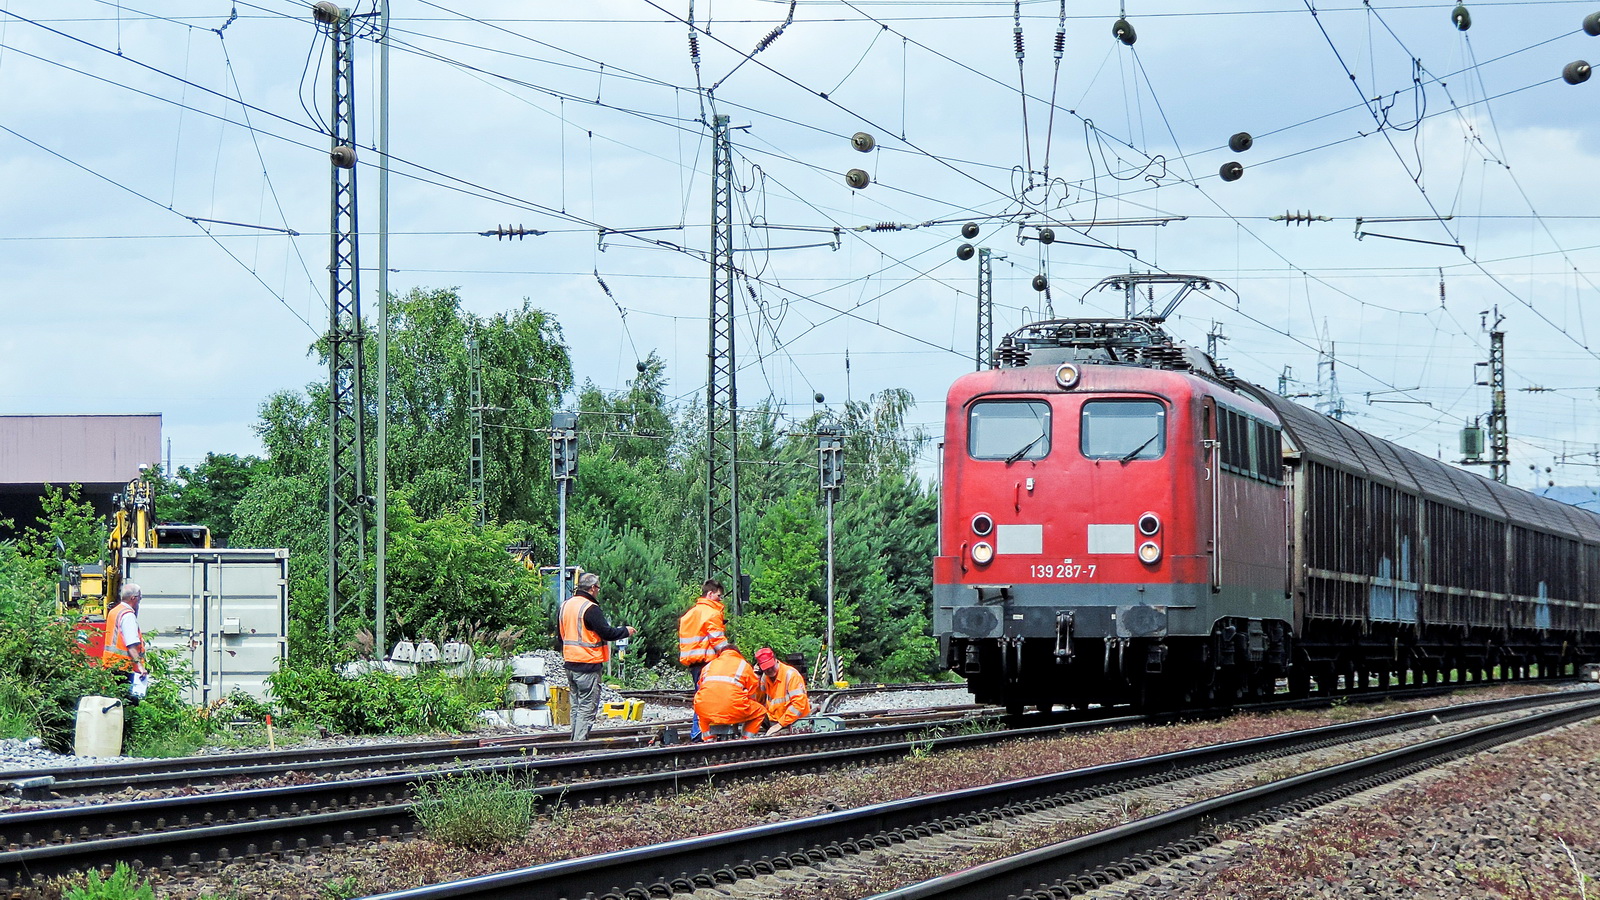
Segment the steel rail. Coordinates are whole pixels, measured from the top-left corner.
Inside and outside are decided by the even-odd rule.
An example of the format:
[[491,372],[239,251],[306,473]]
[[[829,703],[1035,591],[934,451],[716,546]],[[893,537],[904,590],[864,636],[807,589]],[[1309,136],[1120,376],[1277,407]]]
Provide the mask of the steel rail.
[[[252,752],[113,763],[0,771],[0,786],[31,800],[87,795],[111,790],[183,787],[240,779],[332,774],[351,769],[399,768],[433,765],[463,759],[518,755],[517,748],[536,748],[536,752],[580,752],[644,746],[658,742],[660,734],[671,730],[678,739],[684,729],[673,722],[648,725],[602,728],[587,742],[572,742],[560,733],[532,734]],[[1197,709],[1147,714],[1150,721],[1173,721],[1189,718],[1225,715],[1235,711],[1321,708],[1343,701],[1363,703],[1445,695],[1456,691],[1450,687],[1432,686],[1290,700],[1273,700],[1229,708]],[[1084,722],[1133,714],[1130,708],[1116,706],[1054,713],[1033,713],[1005,717],[1009,725],[1026,727],[1064,722]],[[928,710],[864,710],[833,714],[854,721],[928,714]]]
[[[668,743],[663,734],[673,732],[672,742],[684,740],[684,724],[671,722],[603,730],[588,741],[575,742],[558,733],[367,745],[149,760],[136,763],[0,771],[0,787],[8,787],[25,799],[35,800],[88,795],[122,790],[197,786],[241,779],[264,779],[279,776],[331,775],[351,770],[400,770],[455,762],[484,761],[546,753],[602,752]],[[969,717],[989,708],[973,704],[957,708],[902,710],[864,710],[839,715],[852,722],[877,726]]]
[[165,867],[408,834],[415,828],[411,805],[415,783],[454,774],[499,773],[527,779],[542,807],[591,804],[629,797],[669,795],[711,783],[778,772],[802,772],[905,756],[910,747],[948,747],[1059,734],[1102,727],[1132,727],[1142,720],[1128,719],[966,735],[940,736],[950,722],[919,723],[810,735],[778,736],[759,740],[673,746],[569,757],[530,757],[504,762],[344,780],[0,814],[0,886],[132,859]]
[[875,896],[872,900],[980,900],[1008,897],[1053,898],[1090,890],[1219,843],[1218,827],[1235,823],[1241,830],[1259,827],[1478,751],[1600,714],[1600,701],[1590,701],[1413,745],[1203,801],[1100,832],[1059,843]]
[[[903,740],[921,731],[937,733],[937,727],[909,725],[863,731],[677,747],[578,757],[525,759],[497,765],[450,768],[422,774],[399,774],[362,779],[13,813],[0,818],[0,887],[126,860],[166,868],[409,834],[415,826],[410,803],[414,782],[461,772],[503,772],[541,781],[562,778],[594,778],[599,780],[553,784],[533,791],[545,807],[558,803],[581,805],[632,796],[671,795],[685,788],[775,772],[812,771],[970,745],[1144,724],[1138,716],[992,733]],[[1369,722],[1395,723],[1439,716],[1452,717],[1573,699],[1574,695],[1545,694],[1414,713]],[[816,748],[848,742],[856,747],[815,753]]]
[[[275,770],[301,773],[371,765],[375,761],[401,756],[452,758],[456,754],[498,749],[507,755],[519,747],[574,749],[602,749],[636,741],[643,728],[627,728],[610,734],[600,733],[588,742],[572,742],[563,734],[537,734],[498,738],[452,739],[234,753],[43,768],[0,771],[0,783],[19,783],[49,776],[59,785],[92,783],[97,780],[119,786],[151,786],[163,783],[159,776],[170,776],[169,784],[188,785],[203,777],[233,777],[236,770],[250,769],[269,775]],[[196,780],[182,780],[185,774]]]
[[[1224,744],[940,794],[890,802],[798,820],[743,829],[568,860],[442,884],[376,895],[368,900],[438,900],[467,897],[494,900],[518,898],[660,897],[862,852],[1000,818],[1015,812],[1043,809],[1109,793],[1112,785],[1141,786],[1232,766],[1246,761],[1338,743],[1426,723],[1559,703],[1563,721],[1600,713],[1600,700],[1588,691],[1572,695],[1544,695],[1403,714]],[[1502,725],[1476,729],[1474,740],[1502,740],[1515,731]],[[979,890],[969,896],[987,899],[1003,895]]]

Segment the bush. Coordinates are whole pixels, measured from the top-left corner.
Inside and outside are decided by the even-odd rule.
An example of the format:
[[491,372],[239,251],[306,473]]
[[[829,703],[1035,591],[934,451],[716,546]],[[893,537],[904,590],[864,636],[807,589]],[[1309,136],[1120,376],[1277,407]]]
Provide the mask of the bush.
[[535,813],[536,799],[521,780],[510,774],[452,774],[416,784],[416,817],[429,837],[442,843],[470,850],[493,850],[521,840],[527,836]]
[[442,731],[466,731],[475,725],[479,708],[463,694],[463,687],[447,676],[429,673],[406,679],[383,671],[369,672],[351,680],[325,668],[286,668],[268,678],[274,697],[292,720],[325,727],[344,734],[422,733]]
[[138,877],[126,863],[118,862],[111,876],[104,879],[98,871],[91,871],[85,876],[82,884],[67,888],[63,893],[63,900],[154,900],[154,892],[147,880]]
[[12,544],[0,543],[0,725],[12,736],[40,736],[52,751],[67,752],[71,746],[79,698],[91,695],[119,696],[117,676],[96,666],[78,649],[73,625],[57,617],[49,582],[35,576]]
[[[203,710],[190,706],[183,696],[183,688],[195,680],[192,668],[176,649],[150,653],[146,658],[151,677],[147,696],[138,704],[128,706],[125,711],[124,755],[147,757],[172,757],[192,754],[202,747],[215,729],[215,723]],[[126,687],[119,684],[113,697],[127,697]]]

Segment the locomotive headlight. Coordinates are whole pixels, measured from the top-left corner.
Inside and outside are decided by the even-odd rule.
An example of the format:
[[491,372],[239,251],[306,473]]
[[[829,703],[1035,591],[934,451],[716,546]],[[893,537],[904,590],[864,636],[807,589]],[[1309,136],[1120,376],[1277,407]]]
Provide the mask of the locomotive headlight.
[[1160,559],[1162,551],[1160,546],[1155,541],[1146,541],[1138,547],[1137,554],[1143,563],[1152,564],[1156,562]]
[[1063,363],[1055,370],[1055,379],[1061,388],[1070,390],[1079,384],[1081,376],[1079,368],[1074,363]]
[[973,532],[980,537],[989,535],[992,532],[994,525],[992,518],[986,514],[980,513],[971,518],[971,527]]
[[980,565],[985,565],[992,561],[994,554],[994,548],[987,542],[980,541],[974,544],[971,552],[973,561]]
[[1140,534],[1146,537],[1153,537],[1159,532],[1161,524],[1158,516],[1152,512],[1148,512],[1140,516],[1137,525]]

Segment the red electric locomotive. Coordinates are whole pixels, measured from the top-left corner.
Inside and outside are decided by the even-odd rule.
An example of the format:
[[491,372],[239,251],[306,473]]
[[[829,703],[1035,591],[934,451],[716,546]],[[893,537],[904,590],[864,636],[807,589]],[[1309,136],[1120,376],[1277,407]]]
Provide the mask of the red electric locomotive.
[[1600,624],[1600,606],[1588,600],[1600,583],[1600,517],[1497,484],[1364,434],[1234,378],[1201,352],[1175,343],[1153,319],[1078,319],[1038,322],[1003,338],[994,368],[961,377],[948,391],[933,622],[946,666],[965,676],[978,700],[1008,707],[1127,702],[1157,706],[1196,704],[1270,694],[1284,677],[1293,691],[1350,688],[1377,680],[1550,676],[1588,658]]
[[1214,692],[1268,691],[1290,662],[1292,611],[1287,582],[1286,502],[1278,419],[1269,408],[1232,388],[1203,354],[1176,344],[1152,321],[1099,319],[1042,321],[1003,339],[1000,367],[963,376],[948,391],[939,554],[935,564],[935,627],[950,666],[967,677],[978,700],[1015,707],[1061,703],[1192,701]]

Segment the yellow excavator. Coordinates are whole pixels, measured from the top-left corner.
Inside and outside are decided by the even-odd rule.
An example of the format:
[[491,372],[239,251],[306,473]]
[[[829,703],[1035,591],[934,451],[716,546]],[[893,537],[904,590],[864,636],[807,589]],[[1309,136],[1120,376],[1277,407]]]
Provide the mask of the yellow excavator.
[[139,476],[129,482],[124,491],[113,498],[116,506],[107,543],[108,557],[96,563],[76,565],[65,559],[65,548],[57,538],[57,547],[63,558],[57,590],[57,610],[59,615],[76,619],[76,629],[84,633],[79,642],[90,657],[99,658],[103,652],[105,616],[118,596],[126,570],[123,551],[130,548],[176,547],[211,548],[210,529],[198,524],[155,524],[153,484],[144,476],[146,467],[141,466]]

